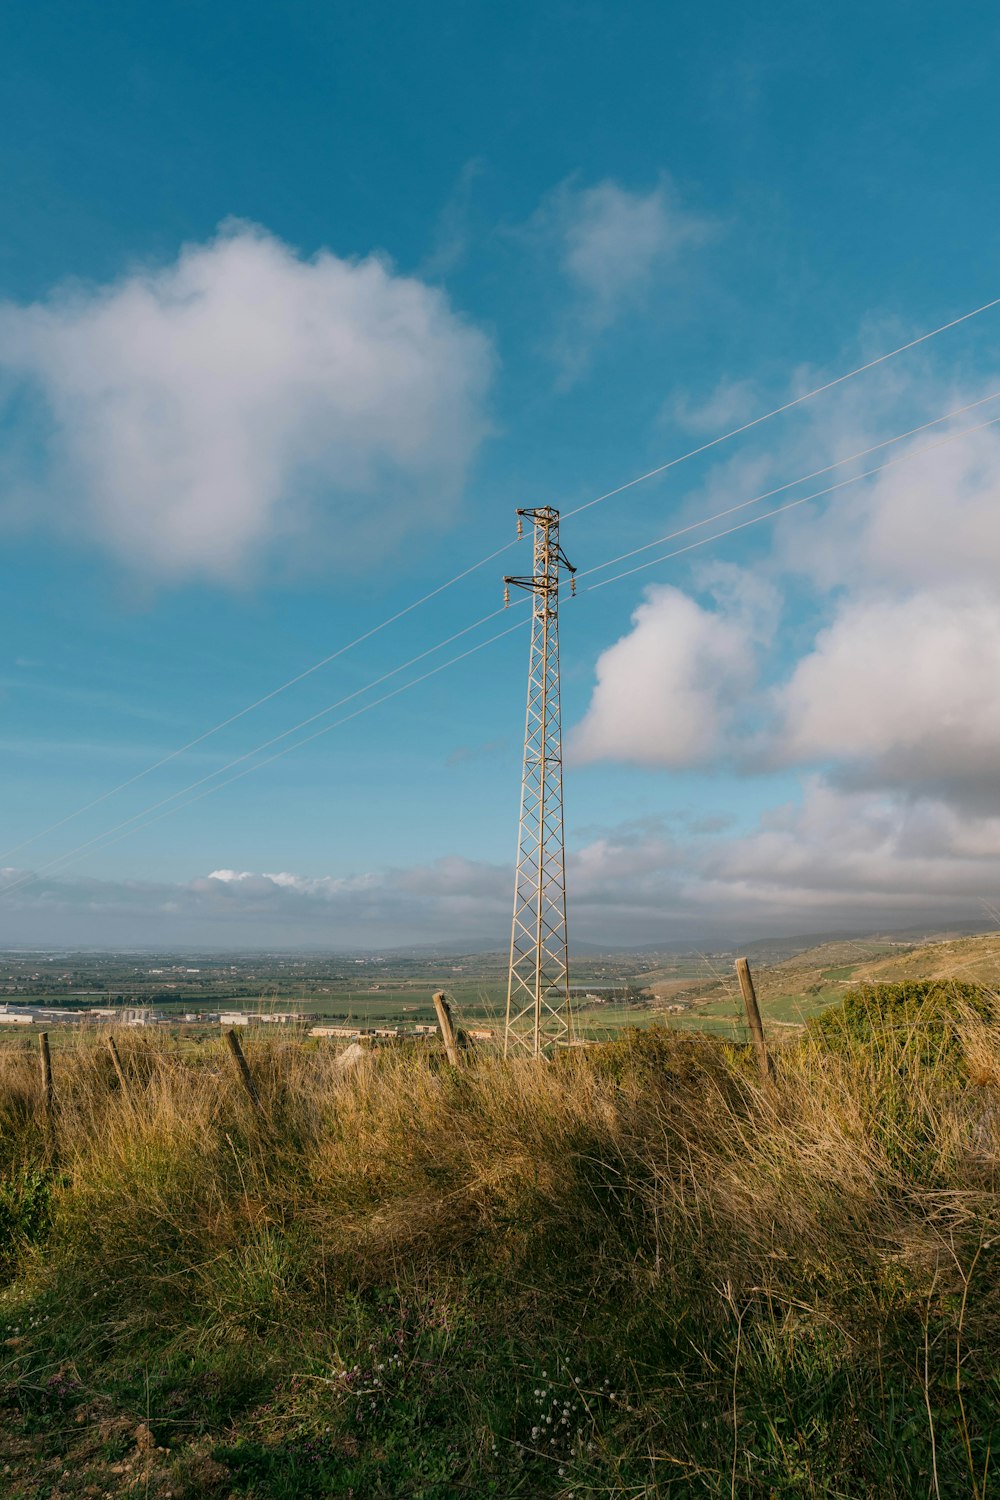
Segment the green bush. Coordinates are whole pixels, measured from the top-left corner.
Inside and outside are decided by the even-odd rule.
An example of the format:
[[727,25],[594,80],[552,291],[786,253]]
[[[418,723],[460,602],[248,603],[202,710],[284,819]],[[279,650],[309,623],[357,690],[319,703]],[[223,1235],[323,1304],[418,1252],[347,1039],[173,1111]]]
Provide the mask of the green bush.
[[990,1022],[997,1017],[996,999],[980,985],[952,980],[912,980],[892,983],[866,983],[849,990],[840,1004],[830,1007],[807,1023],[807,1032],[830,1050],[844,1051],[858,1045],[877,1043],[882,1047],[900,1050],[915,1044],[926,1062],[942,1051],[956,1057],[960,1054],[959,1025],[972,1020]]

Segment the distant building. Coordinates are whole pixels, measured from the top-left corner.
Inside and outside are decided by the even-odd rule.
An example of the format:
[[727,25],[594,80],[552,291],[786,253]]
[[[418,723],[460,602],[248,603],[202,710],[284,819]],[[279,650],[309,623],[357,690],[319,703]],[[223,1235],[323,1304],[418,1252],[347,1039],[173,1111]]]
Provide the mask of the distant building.
[[118,1007],[96,1008],[87,1011],[87,1018],[99,1022],[111,1022],[123,1025],[139,1026],[152,1025],[156,1019],[153,1010],[149,1007],[136,1007],[116,1006]]

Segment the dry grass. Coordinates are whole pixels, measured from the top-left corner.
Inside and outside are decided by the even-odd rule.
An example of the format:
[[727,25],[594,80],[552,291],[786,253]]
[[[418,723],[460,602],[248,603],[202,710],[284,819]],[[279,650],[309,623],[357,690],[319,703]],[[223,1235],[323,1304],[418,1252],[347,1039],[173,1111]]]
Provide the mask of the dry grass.
[[[547,1065],[509,1065],[484,1057],[459,1073],[415,1055],[384,1053],[345,1075],[331,1051],[267,1041],[247,1045],[263,1108],[255,1112],[220,1046],[171,1056],[137,1036],[119,1040],[129,1090],[118,1087],[106,1048],[83,1043],[55,1054],[56,1120],[45,1130],[35,1055],[8,1049],[0,1053],[0,1165],[12,1185],[48,1166],[51,1226],[20,1236],[12,1307],[45,1306],[63,1332],[60,1352],[33,1345],[12,1357],[9,1382],[74,1345],[82,1384],[95,1388],[123,1366],[174,1370],[237,1360],[245,1389],[213,1429],[236,1485],[256,1495],[314,1493],[270,1461],[312,1431],[331,1433],[322,1472],[364,1494],[604,1495],[705,1494],[846,1495],[985,1494],[1000,1337],[993,1240],[1000,1232],[999,1029],[969,1018],[961,1030],[962,1057],[911,1046],[905,1036],[833,1050],[816,1039],[785,1048],[773,1087],[762,1086],[743,1051],[659,1031]],[[581,1439],[551,1455],[529,1433],[543,1368],[546,1392],[582,1380]],[[405,1348],[410,1394],[362,1407],[341,1373],[382,1347]],[[191,1444],[209,1428],[193,1423],[172,1435]]]

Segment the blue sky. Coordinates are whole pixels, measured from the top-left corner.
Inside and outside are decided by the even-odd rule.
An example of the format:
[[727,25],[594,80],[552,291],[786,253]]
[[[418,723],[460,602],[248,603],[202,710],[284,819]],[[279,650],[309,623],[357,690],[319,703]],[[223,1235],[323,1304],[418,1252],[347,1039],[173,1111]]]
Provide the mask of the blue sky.
[[[374,689],[367,686],[500,606],[500,574],[527,566],[515,549],[113,797],[106,794],[513,539],[515,505],[552,503],[567,511],[1000,295],[997,179],[999,22],[990,6],[682,7],[650,5],[187,5],[10,5],[0,26],[0,435],[0,517],[5,605],[0,674],[0,943],[364,945],[502,941],[511,886],[527,637],[516,632],[259,770],[181,809],[167,799],[351,693],[335,720],[515,621],[503,616]],[[582,570],[957,410],[962,414],[759,506],[760,510],[893,459],[880,474],[567,603],[563,631],[571,924],[592,942],[738,941],[757,934],[984,919],[1000,895],[999,718],[991,708],[1000,639],[998,485],[998,307],[565,523],[563,545]]]

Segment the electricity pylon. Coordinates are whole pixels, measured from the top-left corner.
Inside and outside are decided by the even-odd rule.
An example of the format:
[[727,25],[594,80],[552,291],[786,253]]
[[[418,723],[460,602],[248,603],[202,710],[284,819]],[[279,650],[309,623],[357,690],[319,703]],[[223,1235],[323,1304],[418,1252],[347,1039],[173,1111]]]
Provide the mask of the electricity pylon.
[[533,576],[504,578],[506,603],[513,585],[533,594],[532,636],[530,649],[520,817],[503,1056],[529,1055],[537,1059],[546,1043],[570,1039],[571,1031],[566,908],[558,622],[561,572],[575,573],[559,543],[559,511],[549,507],[517,510],[519,537],[524,517],[535,527]]

